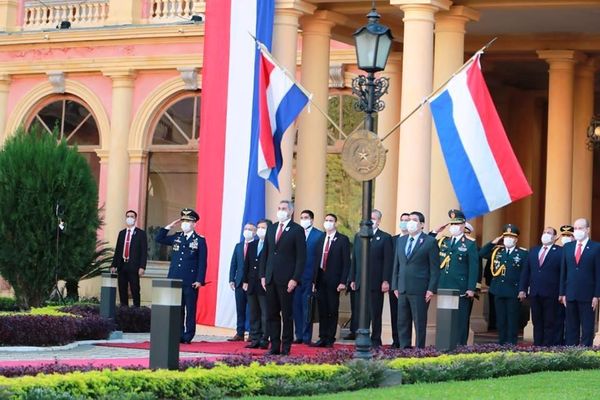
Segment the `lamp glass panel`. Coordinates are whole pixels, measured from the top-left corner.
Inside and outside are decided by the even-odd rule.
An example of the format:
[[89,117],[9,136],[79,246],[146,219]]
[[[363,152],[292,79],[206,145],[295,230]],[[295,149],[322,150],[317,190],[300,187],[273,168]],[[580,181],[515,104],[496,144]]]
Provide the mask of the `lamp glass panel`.
[[375,61],[375,53],[377,45],[377,36],[372,34],[366,29],[355,36],[356,48],[358,60],[358,67],[363,70],[368,70],[373,69]]
[[385,68],[391,47],[392,41],[388,35],[383,35],[379,37],[378,49],[377,54],[376,66],[378,70],[382,70]]

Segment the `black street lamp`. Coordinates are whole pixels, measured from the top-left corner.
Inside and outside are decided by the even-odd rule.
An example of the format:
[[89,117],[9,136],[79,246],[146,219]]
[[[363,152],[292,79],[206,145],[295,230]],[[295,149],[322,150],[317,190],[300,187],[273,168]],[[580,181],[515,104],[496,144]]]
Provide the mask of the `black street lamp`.
[[[385,104],[379,99],[387,92],[389,84],[388,78],[375,78],[375,72],[384,70],[389,54],[393,38],[389,28],[379,23],[380,16],[375,9],[374,5],[367,17],[369,22],[354,33],[358,68],[368,73],[354,78],[352,84],[352,93],[358,97],[356,107],[360,111],[365,112],[365,130],[374,132],[374,118],[373,114],[383,110]],[[370,241],[373,236],[371,217],[372,203],[373,179],[363,180],[362,193],[362,218],[359,234],[361,241],[361,288],[359,294],[359,323],[357,331],[355,356],[359,358],[368,359],[372,358],[368,311],[368,300],[367,296],[369,292],[368,269]]]

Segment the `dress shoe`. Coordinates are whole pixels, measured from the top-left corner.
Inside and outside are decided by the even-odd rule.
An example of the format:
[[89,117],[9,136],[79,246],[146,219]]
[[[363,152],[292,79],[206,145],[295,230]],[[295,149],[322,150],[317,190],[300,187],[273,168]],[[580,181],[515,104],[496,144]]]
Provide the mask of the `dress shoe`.
[[268,349],[269,343],[268,341],[261,341],[259,347],[262,349]]
[[356,338],[356,337],[355,333],[350,333],[342,338],[344,339],[342,340],[355,340]]
[[191,340],[183,339],[180,341],[180,343],[185,344],[191,344]]
[[321,339],[320,338],[317,342],[313,343],[310,344],[311,347],[326,347],[327,343],[325,340]]
[[302,344],[303,342],[303,340],[301,339],[296,339],[292,342],[295,344]]
[[228,339],[227,340],[227,341],[232,342],[240,341],[244,341],[244,336],[242,336],[237,334],[232,337]]
[[399,343],[398,342],[394,342],[391,344],[391,348],[399,349],[400,347]]
[[260,345],[259,341],[254,341],[249,344],[245,346],[245,348],[254,349],[256,349],[260,347]]
[[291,349],[291,347],[283,347],[282,352],[281,350],[281,355],[287,356],[290,355]]
[[271,349],[265,354],[270,355],[280,355],[280,351],[276,349]]

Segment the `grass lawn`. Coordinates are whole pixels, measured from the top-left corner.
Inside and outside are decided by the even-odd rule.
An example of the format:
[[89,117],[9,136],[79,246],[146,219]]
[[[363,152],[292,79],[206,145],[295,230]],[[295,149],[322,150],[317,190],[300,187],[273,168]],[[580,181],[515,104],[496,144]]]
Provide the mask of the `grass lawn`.
[[[389,400],[396,399],[408,400],[415,399],[441,399],[445,400],[458,399],[462,400],[475,399],[479,400],[484,399],[504,400],[513,399],[540,399],[547,400],[562,399],[569,400],[600,399],[600,370],[587,370],[585,371],[547,372],[494,379],[482,380],[407,385],[382,389],[371,389],[354,392],[344,392],[336,394],[310,397],[312,399],[362,399],[374,400],[381,399]],[[261,397],[265,399],[275,399],[275,397]]]

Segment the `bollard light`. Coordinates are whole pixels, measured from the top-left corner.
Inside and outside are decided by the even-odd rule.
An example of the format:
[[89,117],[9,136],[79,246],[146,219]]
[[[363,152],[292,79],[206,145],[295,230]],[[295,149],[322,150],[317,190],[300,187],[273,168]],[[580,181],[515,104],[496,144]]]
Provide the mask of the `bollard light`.
[[459,317],[459,309],[460,291],[453,289],[438,289],[437,298],[436,338],[436,349],[440,351],[450,351],[455,349],[458,343],[460,330]]
[[152,287],[151,325],[150,342],[150,357],[149,364],[151,369],[162,369],[179,370],[179,351],[181,328],[182,320],[181,322],[182,281],[178,279],[154,279]]
[[100,314],[102,317],[114,319],[115,317],[116,291],[117,293],[117,274],[107,273],[102,273],[101,299],[100,306]]

